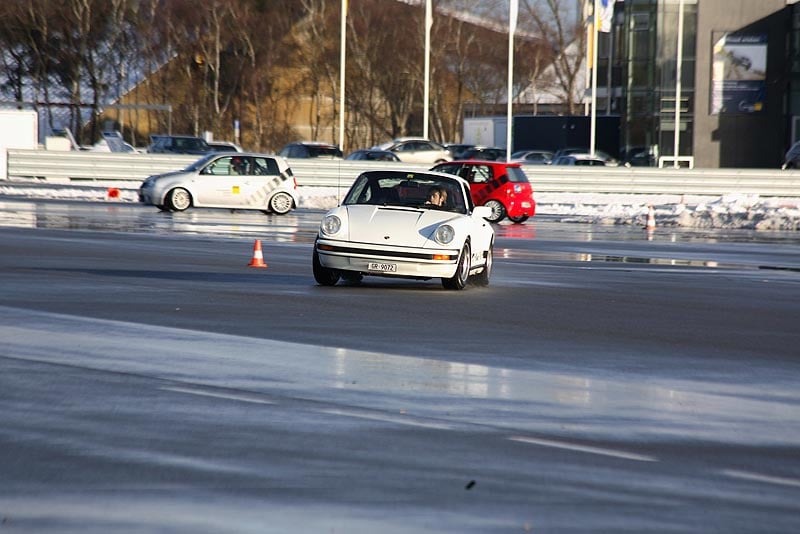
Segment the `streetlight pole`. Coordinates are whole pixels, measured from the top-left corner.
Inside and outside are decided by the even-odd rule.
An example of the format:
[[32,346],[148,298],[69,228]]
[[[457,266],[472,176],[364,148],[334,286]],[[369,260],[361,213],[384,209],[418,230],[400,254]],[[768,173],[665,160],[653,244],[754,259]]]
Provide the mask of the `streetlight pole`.
[[679,0],[678,29],[677,55],[676,60],[676,85],[675,108],[674,152],[674,168],[680,168],[679,156],[680,150],[680,130],[681,108],[682,78],[683,50],[684,16],[684,0]]

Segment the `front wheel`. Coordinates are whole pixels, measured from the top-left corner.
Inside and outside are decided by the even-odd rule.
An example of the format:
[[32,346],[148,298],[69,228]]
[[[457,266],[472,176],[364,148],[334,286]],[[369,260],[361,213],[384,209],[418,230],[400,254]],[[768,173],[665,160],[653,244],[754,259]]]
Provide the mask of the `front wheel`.
[[487,219],[489,222],[496,223],[502,220],[506,216],[506,212],[505,208],[502,203],[496,200],[490,200],[483,204],[491,209],[491,215]]
[[523,216],[513,217],[509,216],[509,220],[513,222],[514,223],[519,224],[524,222],[530,217],[527,215],[521,215]]
[[178,211],[183,211],[189,208],[192,202],[191,194],[185,188],[174,188],[167,195],[166,204],[171,210]]
[[293,200],[291,196],[284,192],[280,192],[271,197],[269,201],[269,210],[276,214],[283,215],[289,212],[293,206]]
[[469,277],[471,257],[471,251],[469,242],[466,242],[459,258],[459,259],[456,271],[453,277],[449,278],[442,278],[442,284],[445,289],[461,290],[466,287]]
[[313,253],[313,274],[317,283],[324,286],[334,286],[339,281],[340,275],[338,271],[324,267],[320,262],[318,253],[315,246]]

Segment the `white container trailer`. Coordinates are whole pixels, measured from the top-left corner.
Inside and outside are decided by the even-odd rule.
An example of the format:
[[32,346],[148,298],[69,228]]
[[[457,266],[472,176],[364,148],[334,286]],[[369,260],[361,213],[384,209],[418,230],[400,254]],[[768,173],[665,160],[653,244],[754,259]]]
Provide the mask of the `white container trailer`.
[[38,149],[38,115],[36,111],[28,110],[0,110],[0,180],[8,180],[8,149]]
[[483,117],[481,118],[464,118],[464,130],[463,143],[491,147],[506,148],[507,132],[507,117]]

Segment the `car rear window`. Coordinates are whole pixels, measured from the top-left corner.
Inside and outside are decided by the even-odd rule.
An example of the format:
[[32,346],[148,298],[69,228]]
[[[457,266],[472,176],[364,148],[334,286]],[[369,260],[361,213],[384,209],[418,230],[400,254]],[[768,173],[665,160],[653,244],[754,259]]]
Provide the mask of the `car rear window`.
[[526,183],[530,181],[528,179],[521,167],[508,167],[507,172],[509,179],[509,181],[518,183],[522,182]]
[[316,147],[308,146],[309,157],[341,157],[342,155],[341,151],[335,147]]

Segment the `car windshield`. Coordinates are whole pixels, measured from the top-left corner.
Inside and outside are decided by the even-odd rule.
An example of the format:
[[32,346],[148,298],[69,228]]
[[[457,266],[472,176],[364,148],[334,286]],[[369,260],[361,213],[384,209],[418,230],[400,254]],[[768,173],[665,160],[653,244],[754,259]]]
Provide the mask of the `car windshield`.
[[214,154],[211,154],[204,156],[191,164],[184,169],[184,171],[189,172],[198,171],[204,167],[204,166],[211,160],[218,156]]
[[468,202],[465,198],[461,184],[458,180],[433,174],[396,171],[372,171],[361,174],[356,180],[343,201],[343,205],[374,205],[424,209],[432,209],[448,211],[464,214],[468,213]]

